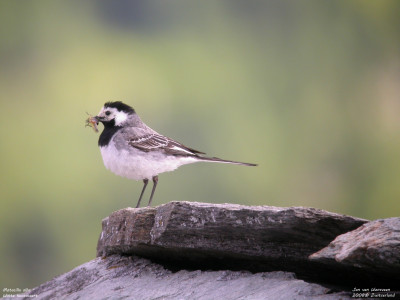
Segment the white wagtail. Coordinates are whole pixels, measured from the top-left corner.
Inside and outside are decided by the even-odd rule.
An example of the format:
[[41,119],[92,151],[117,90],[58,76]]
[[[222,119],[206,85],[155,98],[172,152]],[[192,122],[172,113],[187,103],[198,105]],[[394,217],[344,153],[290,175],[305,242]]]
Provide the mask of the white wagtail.
[[196,150],[185,146],[180,143],[173,140],[158,133],[143,123],[133,108],[119,101],[105,103],[99,114],[95,117],[91,117],[86,121],[90,125],[97,131],[97,125],[100,121],[104,125],[104,129],[99,138],[98,142],[105,167],[117,175],[131,179],[138,180],[143,180],[144,184],[136,207],[139,207],[143,195],[149,180],[153,179],[153,186],[148,206],[150,206],[158,181],[158,174],[165,172],[172,171],[183,165],[198,162],[214,162],[243,165],[248,166],[256,166],[256,164],[246,163],[221,159],[214,157],[207,157],[202,155],[206,154]]

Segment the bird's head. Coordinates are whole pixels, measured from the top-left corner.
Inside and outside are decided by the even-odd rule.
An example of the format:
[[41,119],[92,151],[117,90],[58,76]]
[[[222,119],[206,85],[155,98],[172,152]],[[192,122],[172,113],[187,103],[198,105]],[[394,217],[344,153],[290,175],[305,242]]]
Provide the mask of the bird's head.
[[93,117],[93,119],[104,124],[104,126],[123,126],[127,121],[130,115],[136,114],[135,113],[134,109],[128,105],[127,105],[120,101],[110,102],[105,103],[97,116]]

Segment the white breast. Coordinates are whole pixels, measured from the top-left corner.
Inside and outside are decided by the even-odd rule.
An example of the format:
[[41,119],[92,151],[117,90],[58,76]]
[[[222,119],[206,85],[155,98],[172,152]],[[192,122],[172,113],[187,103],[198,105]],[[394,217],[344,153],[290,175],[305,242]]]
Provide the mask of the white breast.
[[192,157],[172,156],[167,156],[159,151],[144,152],[132,147],[126,150],[116,148],[114,143],[111,141],[108,145],[100,148],[104,164],[106,168],[117,175],[131,179],[137,180],[152,179],[152,177],[164,172],[172,171],[182,165],[197,162],[198,160]]

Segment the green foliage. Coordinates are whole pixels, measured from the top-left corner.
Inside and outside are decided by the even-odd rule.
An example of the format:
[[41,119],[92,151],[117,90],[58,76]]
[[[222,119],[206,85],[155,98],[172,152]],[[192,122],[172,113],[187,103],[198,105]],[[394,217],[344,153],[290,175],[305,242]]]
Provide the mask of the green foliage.
[[0,183],[0,282],[7,288],[32,287],[94,257],[101,219],[115,210],[135,204],[142,184],[117,177],[104,169],[97,145],[97,135],[84,126],[86,111],[95,115],[105,101],[121,100],[133,106],[145,122],[160,132],[213,156],[257,163],[257,168],[208,164],[186,166],[173,173],[161,176],[154,203],[158,205],[173,200],[238,203],[251,205],[310,206],[366,218],[384,218],[398,215],[400,190],[397,180],[400,169],[400,58],[399,53],[400,1],[332,1],[202,1],[198,2],[160,1],[20,1],[2,0],[0,4],[0,103],[1,110],[0,149],[1,178]]

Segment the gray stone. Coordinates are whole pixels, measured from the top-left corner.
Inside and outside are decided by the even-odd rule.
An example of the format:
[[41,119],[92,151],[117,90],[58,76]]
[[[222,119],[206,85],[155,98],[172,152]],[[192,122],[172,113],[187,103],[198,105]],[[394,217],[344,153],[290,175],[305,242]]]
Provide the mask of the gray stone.
[[377,220],[373,222],[311,208],[296,207],[284,208],[263,206],[255,207],[227,204],[216,204],[181,202],[172,202],[155,208],[123,209],[115,212],[103,220],[102,229],[97,248],[97,258],[30,291],[30,298],[36,295],[38,299],[216,299],[220,298],[227,299],[350,299],[351,295],[343,291],[349,291],[359,287],[361,292],[378,288],[389,289],[391,295],[398,291],[400,244],[400,218]]
[[355,230],[339,236],[326,247],[314,254],[310,255],[311,260],[320,262],[330,266],[344,266],[373,274],[381,275],[385,275],[390,278],[396,277],[400,287],[400,218],[391,218],[372,221],[365,224]]
[[[135,257],[128,257],[113,255],[104,259],[98,258],[82,265],[69,272],[51,280],[30,291],[29,295],[41,300],[64,299],[138,299],[142,300],[149,299],[234,299],[300,299],[351,299],[348,293],[336,293],[329,289],[320,285],[305,282],[296,278],[294,274],[286,272],[252,273],[244,271],[189,271],[183,270],[174,273],[146,259]],[[23,299],[32,299],[30,296]]]
[[[308,256],[329,244],[338,235],[353,230],[368,221],[312,208],[296,207],[283,208],[267,206],[246,206],[230,204],[213,204],[189,202],[172,202],[155,208],[123,209],[115,212],[103,220],[103,229],[98,243],[97,256],[105,256],[113,254],[139,255],[167,265],[173,269],[187,268],[194,269],[212,269],[249,270],[255,272],[276,270],[293,271],[302,276],[312,277],[321,272],[320,263],[309,261]],[[324,272],[326,276],[331,277],[330,273]]]

